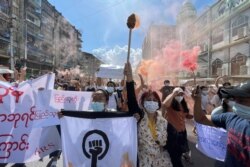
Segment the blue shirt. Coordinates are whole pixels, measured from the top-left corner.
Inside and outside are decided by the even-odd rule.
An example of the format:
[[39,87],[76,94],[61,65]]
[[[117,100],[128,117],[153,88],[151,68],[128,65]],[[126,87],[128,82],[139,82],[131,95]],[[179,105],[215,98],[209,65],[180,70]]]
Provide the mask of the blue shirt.
[[225,163],[226,167],[250,167],[250,120],[244,119],[240,117],[234,113],[221,113],[223,114],[218,114],[212,115],[212,120],[214,124],[218,127],[221,127],[227,130],[228,132],[227,147],[227,151],[225,159]]

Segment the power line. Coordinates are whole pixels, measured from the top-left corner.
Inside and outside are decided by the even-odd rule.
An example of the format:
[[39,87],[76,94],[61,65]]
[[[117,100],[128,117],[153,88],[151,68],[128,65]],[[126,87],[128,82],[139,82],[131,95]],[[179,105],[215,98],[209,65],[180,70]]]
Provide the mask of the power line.
[[110,9],[123,3],[124,2],[126,1],[123,0],[119,1],[116,3],[101,9],[94,12],[90,14],[82,16],[85,17],[90,17],[97,14],[102,12],[108,9]]

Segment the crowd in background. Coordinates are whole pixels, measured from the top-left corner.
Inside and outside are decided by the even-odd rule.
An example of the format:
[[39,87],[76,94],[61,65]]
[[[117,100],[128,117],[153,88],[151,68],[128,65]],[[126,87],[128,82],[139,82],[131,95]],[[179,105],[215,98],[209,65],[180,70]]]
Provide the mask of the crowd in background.
[[[131,65],[127,63],[124,68],[124,73],[126,80],[119,81],[110,79],[103,79],[99,78],[88,80],[84,79],[79,76],[71,74],[62,75],[62,73],[57,72],[55,83],[55,89],[67,91],[89,91],[93,92],[90,110],[97,112],[131,112],[137,120],[138,124],[138,166],[143,167],[183,167],[183,161],[193,164],[187,138],[186,119],[193,119],[202,124],[224,128],[230,133],[241,133],[241,145],[237,145],[228,138],[227,153],[225,161],[220,166],[245,167],[250,167],[250,82],[244,83],[240,85],[231,85],[226,76],[216,78],[214,84],[210,85],[204,83],[199,85],[171,85],[171,81],[167,80],[164,81],[162,87],[157,90],[153,90],[151,86],[144,82],[143,76],[140,75],[140,81],[136,84],[133,79],[135,74],[132,73]],[[17,84],[25,80],[26,71],[25,67],[14,71],[5,68],[5,70],[0,71],[0,80],[13,83],[13,85]],[[48,166],[52,167],[56,167],[56,162],[60,156],[60,152],[50,156],[51,160]],[[193,134],[198,135],[194,126]],[[25,166],[25,164],[14,164],[17,166]]]

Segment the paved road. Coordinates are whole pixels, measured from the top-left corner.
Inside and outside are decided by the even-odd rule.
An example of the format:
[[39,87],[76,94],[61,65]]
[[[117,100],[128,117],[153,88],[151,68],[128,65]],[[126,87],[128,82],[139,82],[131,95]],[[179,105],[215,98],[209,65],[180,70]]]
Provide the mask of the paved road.
[[[188,121],[187,124],[188,137],[191,151],[192,151],[192,159],[194,163],[193,165],[187,164],[184,165],[187,167],[213,167],[215,162],[215,161],[205,156],[201,153],[195,148],[196,138],[197,137],[193,135],[192,131],[193,123],[192,121]],[[25,165],[28,167],[46,167],[49,161],[49,159],[47,156],[46,159],[45,157],[41,163],[41,161],[29,163]],[[63,167],[63,162],[62,158],[58,161],[57,166],[58,167]],[[6,166],[9,167],[11,167],[11,165]]]

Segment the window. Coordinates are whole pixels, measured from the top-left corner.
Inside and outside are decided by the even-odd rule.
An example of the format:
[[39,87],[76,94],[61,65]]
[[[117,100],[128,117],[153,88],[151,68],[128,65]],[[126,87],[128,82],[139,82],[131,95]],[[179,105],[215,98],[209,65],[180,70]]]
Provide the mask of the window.
[[219,28],[213,32],[213,38],[212,36],[213,40],[213,44],[217,44],[218,43],[223,42],[224,38],[224,32],[222,28]]
[[248,27],[248,23],[249,17],[247,16],[239,16],[232,24],[232,37],[233,37],[237,36],[239,31],[242,30],[243,27]]
[[26,19],[34,24],[39,27],[40,27],[40,22],[39,18],[38,18],[34,15],[30,13],[27,13],[27,18]]
[[12,12],[13,10],[13,14],[16,16],[19,16],[19,9],[18,8],[13,6],[12,10],[13,8]]
[[10,4],[9,4],[8,0],[0,0],[0,11],[8,15],[9,15]]
[[223,62],[222,60],[218,59],[217,59],[213,61],[212,66],[212,75],[215,76],[216,76],[218,72],[218,68],[222,68]]
[[244,65],[246,65],[247,58],[248,57],[240,53],[237,53],[231,60],[231,75],[240,75],[240,67]]

